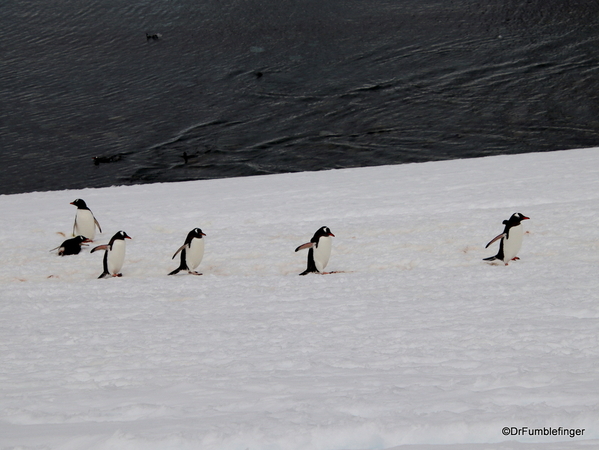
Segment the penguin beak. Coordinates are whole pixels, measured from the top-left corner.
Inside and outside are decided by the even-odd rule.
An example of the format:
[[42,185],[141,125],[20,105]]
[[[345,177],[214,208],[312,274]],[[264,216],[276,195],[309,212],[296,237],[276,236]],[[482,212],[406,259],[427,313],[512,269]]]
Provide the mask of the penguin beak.
[[530,218],[525,216],[521,219],[524,220],[529,220]]
[[335,236],[334,234],[330,232],[328,235],[332,237],[336,237]]

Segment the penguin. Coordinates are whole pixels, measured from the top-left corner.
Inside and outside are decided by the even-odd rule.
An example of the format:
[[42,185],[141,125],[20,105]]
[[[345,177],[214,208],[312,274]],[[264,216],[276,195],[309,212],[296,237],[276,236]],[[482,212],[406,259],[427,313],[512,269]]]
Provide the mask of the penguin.
[[80,253],[82,246],[87,243],[92,241],[83,236],[80,235],[73,238],[65,240],[60,246],[53,249],[50,251],[58,250],[58,256],[72,255],[76,255]]
[[180,251],[181,255],[180,259],[181,261],[179,267],[168,274],[169,275],[173,275],[182,270],[187,270],[189,274],[203,275],[193,270],[199,265],[202,260],[204,252],[204,241],[203,236],[206,236],[200,228],[195,228],[188,233],[188,234],[183,245],[176,251],[172,258],[173,260]]
[[147,41],[152,40],[156,41],[160,39],[162,36],[163,35],[159,33],[155,33],[151,34],[147,33],[146,34]]
[[103,278],[109,275],[116,277],[121,277],[122,275],[120,272],[123,264],[126,250],[125,245],[125,239],[132,239],[123,231],[119,231],[113,236],[108,244],[98,246],[92,249],[90,253],[92,253],[98,250],[106,250],[103,259],[103,273],[98,278]]
[[312,238],[308,243],[301,245],[295,249],[295,252],[304,249],[309,248],[307,263],[307,269],[298,275],[305,275],[309,273],[322,273],[328,263],[330,256],[332,244],[332,239],[330,238],[335,236],[328,227],[324,226],[318,229]]
[[91,157],[94,163],[94,165],[98,166],[102,163],[108,163],[120,161],[123,157],[119,154],[116,155],[106,156]]
[[78,208],[77,209],[73,229],[73,236],[82,235],[92,241],[95,238],[96,226],[101,233],[102,231],[100,225],[89,208],[87,206],[85,201],[81,199],[77,199],[70,203]]
[[184,162],[184,164],[188,164],[190,160],[192,160],[198,157],[199,155],[197,152],[193,154],[188,154],[185,150],[182,155],[179,157],[183,158]]
[[494,256],[482,259],[486,261],[502,260],[507,266],[510,260],[518,260],[517,254],[521,248],[523,235],[523,228],[521,222],[524,220],[529,220],[529,218],[520,213],[514,213],[509,220],[505,220],[502,222],[505,226],[503,233],[497,236],[488,243],[484,248],[488,248],[493,242],[500,240],[499,252]]

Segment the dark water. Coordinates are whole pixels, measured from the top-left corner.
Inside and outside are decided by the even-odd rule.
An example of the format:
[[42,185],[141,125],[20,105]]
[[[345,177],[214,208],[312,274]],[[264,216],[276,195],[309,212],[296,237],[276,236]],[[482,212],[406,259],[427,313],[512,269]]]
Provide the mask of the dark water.
[[[22,0],[0,3],[0,193],[199,179],[449,159],[505,153],[537,152],[599,145],[599,1],[549,0],[295,0]],[[93,164],[94,157],[105,157],[112,162]],[[159,40],[146,39],[146,33],[161,33]]]

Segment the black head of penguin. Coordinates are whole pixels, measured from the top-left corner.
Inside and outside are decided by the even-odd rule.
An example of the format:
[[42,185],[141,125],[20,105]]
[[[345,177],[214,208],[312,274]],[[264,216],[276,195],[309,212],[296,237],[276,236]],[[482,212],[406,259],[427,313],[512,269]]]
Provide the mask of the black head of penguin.
[[510,237],[510,230],[511,228],[519,226],[523,220],[529,220],[529,217],[522,215],[524,214],[518,213],[514,213],[510,218],[509,220],[505,220],[501,223],[505,225],[504,230],[505,237],[508,238]]
[[512,227],[520,225],[520,223],[524,220],[529,220],[529,217],[525,216],[521,213],[514,213],[510,218],[509,220],[504,220],[502,223],[507,226],[505,227],[508,229]]
[[202,232],[203,231],[199,228],[195,228],[189,232],[187,236],[185,244],[186,243],[190,243],[192,239],[196,238],[200,239],[204,236],[206,236],[206,234]]
[[325,237],[329,236],[334,237],[336,236],[331,232],[329,228],[325,226],[324,226],[317,230],[312,239],[312,242],[317,242],[321,237]]
[[89,209],[87,206],[85,201],[81,199],[77,199],[72,202],[71,203],[71,204],[76,206],[79,209]]
[[523,220],[529,220],[529,217],[525,216],[521,213],[515,213],[511,216],[510,220],[519,223]]
[[184,245],[190,246],[193,239],[197,238],[200,239],[204,236],[206,236],[202,231],[200,228],[195,228],[189,232],[185,240]]
[[121,240],[128,239],[132,239],[131,237],[127,235],[127,233],[123,231],[119,231],[112,237],[109,244],[111,247],[115,240]]

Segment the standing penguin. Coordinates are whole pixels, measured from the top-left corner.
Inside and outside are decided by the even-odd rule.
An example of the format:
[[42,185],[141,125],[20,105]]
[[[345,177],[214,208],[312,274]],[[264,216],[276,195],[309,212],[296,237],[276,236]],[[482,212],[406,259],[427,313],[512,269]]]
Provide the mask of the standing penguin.
[[92,253],[98,250],[105,250],[103,261],[103,273],[97,278],[102,278],[111,274],[114,277],[119,277],[123,275],[120,272],[123,264],[126,250],[125,243],[125,239],[132,239],[123,231],[119,231],[113,236],[108,244],[98,246],[92,249],[90,253]]
[[93,241],[95,237],[96,226],[101,233],[102,231],[100,225],[89,208],[87,206],[85,201],[81,199],[77,199],[70,203],[76,206],[77,210],[73,228],[73,236],[82,235]]
[[75,255],[80,253],[82,245],[88,242],[92,241],[84,236],[79,235],[73,238],[65,240],[60,246],[50,251],[58,250],[58,255],[62,256],[69,255]]
[[494,256],[483,259],[486,261],[493,261],[497,259],[502,260],[508,266],[509,261],[519,259],[517,256],[522,244],[523,234],[523,228],[521,222],[524,220],[528,220],[529,218],[520,213],[514,213],[509,220],[505,220],[502,222],[505,226],[503,233],[497,236],[488,243],[484,248],[488,248],[492,243],[501,239],[498,253]]
[[180,251],[181,254],[179,267],[168,274],[169,275],[173,275],[182,270],[187,270],[189,274],[199,275],[203,275],[193,270],[199,265],[202,260],[204,252],[204,241],[203,236],[206,236],[200,228],[195,228],[189,232],[184,243],[175,253],[172,258],[173,260]]
[[316,232],[309,242],[300,246],[295,249],[295,252],[304,249],[309,248],[307,263],[307,269],[299,275],[305,275],[309,273],[322,273],[328,263],[331,253],[332,241],[331,237],[335,237],[328,227],[324,226],[319,229]]

